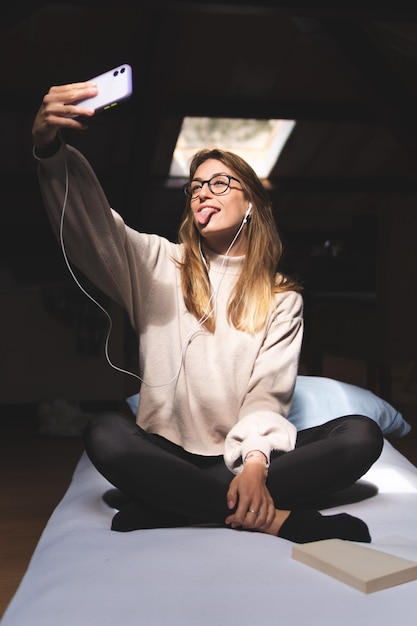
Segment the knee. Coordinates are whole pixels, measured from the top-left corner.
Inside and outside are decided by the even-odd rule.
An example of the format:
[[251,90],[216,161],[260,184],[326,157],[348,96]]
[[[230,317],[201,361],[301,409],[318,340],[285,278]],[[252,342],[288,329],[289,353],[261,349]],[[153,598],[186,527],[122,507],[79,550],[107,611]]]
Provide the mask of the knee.
[[359,416],[354,416],[359,422],[359,427],[361,430],[361,440],[370,453],[374,455],[376,460],[382,452],[383,444],[383,434],[378,424],[372,419],[368,417],[357,415]]
[[97,442],[102,439],[107,440],[107,433],[111,427],[111,422],[112,420],[109,414],[105,413],[99,413],[101,414],[92,415],[89,420],[84,431],[84,442],[86,449],[89,449],[96,446]]
[[91,416],[84,431],[84,444],[86,452],[89,457],[95,465],[101,465],[113,457],[118,454],[118,442],[119,440],[118,431],[125,416],[104,412]]
[[370,467],[379,457],[383,448],[383,434],[378,424],[372,419],[368,417],[360,415],[352,415],[347,417],[351,434],[350,440],[352,444],[351,449],[356,462],[363,463],[365,467]]

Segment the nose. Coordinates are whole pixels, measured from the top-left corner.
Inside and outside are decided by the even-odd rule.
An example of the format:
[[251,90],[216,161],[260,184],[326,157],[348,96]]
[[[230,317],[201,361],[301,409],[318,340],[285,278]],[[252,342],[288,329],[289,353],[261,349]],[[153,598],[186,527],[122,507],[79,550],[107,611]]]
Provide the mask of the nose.
[[212,197],[212,193],[209,187],[209,181],[204,181],[200,184],[202,185],[199,194],[200,202],[202,198]]

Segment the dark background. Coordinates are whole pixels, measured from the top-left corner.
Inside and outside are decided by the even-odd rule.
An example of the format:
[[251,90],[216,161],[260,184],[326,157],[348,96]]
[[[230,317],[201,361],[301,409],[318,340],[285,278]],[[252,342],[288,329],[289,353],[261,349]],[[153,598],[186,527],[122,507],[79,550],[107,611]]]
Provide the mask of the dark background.
[[[65,136],[85,153],[95,169],[112,204],[132,227],[174,238],[183,207],[182,181],[168,181],[168,171],[183,116],[206,116],[297,119],[297,125],[270,176],[269,187],[277,222],[285,243],[284,270],[298,277],[305,287],[306,332],[302,358],[303,372],[315,374],[323,373],[326,354],[344,358],[363,365],[362,384],[387,398],[391,398],[393,367],[412,367],[417,355],[416,321],[417,131],[417,9],[369,9],[366,4],[338,3],[337,9],[259,0],[250,2],[225,0],[214,2],[141,2],[134,6],[127,3],[31,3],[2,6],[0,20],[1,81],[0,130],[2,141],[0,176],[0,304],[4,321],[1,329],[0,403],[4,405],[38,402],[61,395],[70,400],[113,400],[135,387],[121,375],[110,371],[102,356],[103,325],[99,315],[86,304],[74,288],[43,211],[31,149],[30,127],[42,98],[51,85],[87,79],[121,63],[131,63],[134,73],[134,95],[129,102],[93,121],[88,132]],[[114,355],[121,363],[134,367],[131,336],[121,312],[115,311]]]

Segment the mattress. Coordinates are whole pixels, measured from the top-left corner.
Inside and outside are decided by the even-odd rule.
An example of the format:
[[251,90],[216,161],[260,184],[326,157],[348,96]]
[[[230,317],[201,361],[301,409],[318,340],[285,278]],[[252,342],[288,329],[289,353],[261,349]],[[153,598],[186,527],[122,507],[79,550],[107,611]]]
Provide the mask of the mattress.
[[[253,626],[257,624],[307,624],[349,626],[359,624],[386,626],[415,624],[417,580],[367,595],[325,574],[292,559],[292,543],[286,540],[256,533],[211,527],[139,530],[129,533],[116,533],[109,529],[114,511],[103,502],[102,495],[110,486],[83,454],[78,463],[68,490],[48,521],[24,577],[1,622],[2,626],[133,626],[141,625],[222,626]],[[386,440],[382,455],[361,481],[378,487],[378,494],[361,501],[331,507],[331,512],[346,511],[363,518],[369,525],[373,541],[369,547],[417,561],[417,469]]]

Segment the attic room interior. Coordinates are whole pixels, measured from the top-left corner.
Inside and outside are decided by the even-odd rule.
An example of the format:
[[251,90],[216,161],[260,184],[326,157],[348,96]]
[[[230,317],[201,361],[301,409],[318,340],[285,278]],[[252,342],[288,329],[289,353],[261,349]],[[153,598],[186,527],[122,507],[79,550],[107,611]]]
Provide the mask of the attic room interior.
[[[220,128],[254,121],[291,120],[294,124],[264,180],[284,245],[282,270],[302,282],[305,311],[305,332],[299,374],[333,378],[370,390],[396,407],[413,426],[417,405],[417,247],[414,240],[417,229],[417,9],[360,7],[317,8],[301,3],[294,7],[276,0],[154,1],[137,3],[30,3],[2,6],[0,24],[2,67],[0,126],[4,147],[1,153],[0,297],[3,320],[1,328],[0,411],[2,474],[17,477],[0,488],[3,502],[8,501],[3,537],[10,538],[17,526],[26,538],[14,549],[9,544],[2,562],[3,611],[16,588],[44,525],[64,491],[83,448],[80,439],[42,431],[41,418],[58,401],[87,413],[108,406],[124,406],[126,398],[137,391],[137,381],[111,369],[103,354],[107,324],[100,312],[83,297],[70,275],[45,214],[32,153],[31,124],[49,86],[86,80],[126,62],[134,69],[132,98],[92,119],[86,132],[66,132],[65,140],[80,150],[92,165],[110,201],[130,227],[175,240],[184,205],[185,174],[170,174],[178,137],[185,120],[220,120]],[[85,281],[86,286],[112,314],[113,328],[109,346],[112,361],[122,368],[135,368],[135,337],[122,311]],[[417,455],[413,433],[394,444],[416,465]],[[49,485],[41,497],[32,480]]]

